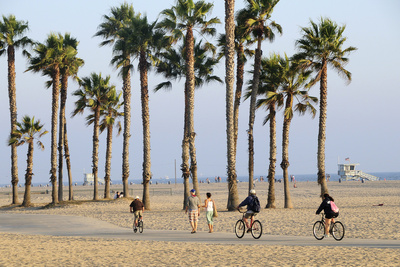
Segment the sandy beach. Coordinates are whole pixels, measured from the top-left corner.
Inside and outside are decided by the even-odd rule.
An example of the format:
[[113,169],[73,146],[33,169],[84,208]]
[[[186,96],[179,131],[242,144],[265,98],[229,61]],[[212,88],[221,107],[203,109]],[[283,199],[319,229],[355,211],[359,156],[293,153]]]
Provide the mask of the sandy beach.
[[[397,249],[388,249],[348,247],[242,245],[238,243],[227,245],[190,243],[190,235],[187,243],[152,241],[139,241],[76,237],[64,237],[0,233],[1,238],[0,247],[0,266],[34,265],[39,266],[70,265],[90,266],[157,265],[171,265],[186,266],[193,263],[205,266],[239,266],[248,265],[263,266],[267,265],[282,266],[362,266],[400,266],[400,257]],[[340,210],[339,220],[346,226],[346,238],[400,240],[400,219],[398,215],[400,210],[400,181],[381,181],[364,183],[352,181],[353,182],[328,182],[329,190]],[[315,211],[320,203],[318,186],[316,182],[297,182],[297,188],[290,187],[294,209],[283,209],[283,184],[276,183],[276,209],[269,210],[263,209],[258,218],[264,225],[262,240],[269,235],[304,236],[312,236],[312,224],[321,217],[315,215]],[[13,207],[8,206],[11,202],[10,188],[0,188],[0,213],[11,213],[73,215],[94,218],[125,228],[131,228],[132,217],[129,211],[130,199],[105,200],[69,203],[60,205],[54,208],[43,209],[51,200],[51,195],[44,192],[50,188],[34,187],[32,191],[32,201],[36,206],[31,208]],[[183,184],[152,184],[151,189],[151,210],[144,213],[145,229],[166,230],[182,230],[190,232],[190,226],[186,216],[182,210],[183,196]],[[206,192],[211,192],[219,210],[219,217],[215,219],[214,231],[233,233],[234,224],[240,217],[239,212],[226,212],[227,194],[227,183],[200,184],[200,196],[203,201]],[[74,186],[75,200],[91,200],[93,196],[92,187],[88,186]],[[262,204],[266,205],[268,182],[258,182],[255,188]],[[244,199],[247,194],[247,183],[239,183],[239,199]],[[203,211],[200,218],[198,231],[204,232],[208,230]],[[141,185],[130,185],[131,195],[141,195]],[[122,185],[113,185],[112,190],[121,191]],[[100,186],[99,196],[104,195]],[[21,202],[24,195],[21,187]],[[65,188],[65,197],[69,194]]]

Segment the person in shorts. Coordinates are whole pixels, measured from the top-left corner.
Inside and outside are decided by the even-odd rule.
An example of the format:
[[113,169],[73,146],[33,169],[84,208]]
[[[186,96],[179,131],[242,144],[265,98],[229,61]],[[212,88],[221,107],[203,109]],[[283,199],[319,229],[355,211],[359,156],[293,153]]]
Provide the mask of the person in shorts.
[[131,202],[130,207],[130,212],[133,213],[134,213],[134,218],[135,228],[137,227],[138,219],[142,219],[143,214],[144,210],[144,206],[142,202],[140,200],[139,196],[136,196],[134,201]]
[[190,233],[196,233],[197,229],[198,220],[198,216],[200,216],[200,201],[198,197],[197,198],[196,193],[194,189],[193,189],[191,190],[190,191],[191,195],[187,198],[185,212],[189,214],[189,220],[190,223],[192,228],[192,232]]
[[244,220],[245,223],[247,228],[247,232],[250,232],[251,230],[250,226],[248,222],[248,218],[251,218],[251,226],[253,222],[253,218],[257,215],[258,212],[252,210],[251,203],[253,202],[253,198],[257,198],[256,193],[257,192],[253,189],[251,189],[249,193],[251,194],[242,202],[241,202],[237,208],[238,210],[243,206],[247,206],[247,210],[243,220]]
[[324,199],[316,212],[317,216],[323,210],[324,210],[325,216],[325,237],[329,237],[329,229],[331,221],[332,223],[334,222],[334,218],[338,217],[339,213],[340,212],[336,212],[336,214],[332,209],[330,203],[331,201],[334,202],[334,200],[328,193],[324,194]]

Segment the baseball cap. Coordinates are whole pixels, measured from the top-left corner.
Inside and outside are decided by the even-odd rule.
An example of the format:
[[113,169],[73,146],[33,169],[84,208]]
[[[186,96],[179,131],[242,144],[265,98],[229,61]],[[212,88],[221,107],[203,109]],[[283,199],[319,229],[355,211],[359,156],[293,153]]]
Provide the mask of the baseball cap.
[[139,199],[139,196],[136,196],[135,199]]
[[250,194],[256,194],[256,191],[253,189],[251,189],[250,192]]
[[191,189],[190,192],[194,193],[196,191],[193,189]]

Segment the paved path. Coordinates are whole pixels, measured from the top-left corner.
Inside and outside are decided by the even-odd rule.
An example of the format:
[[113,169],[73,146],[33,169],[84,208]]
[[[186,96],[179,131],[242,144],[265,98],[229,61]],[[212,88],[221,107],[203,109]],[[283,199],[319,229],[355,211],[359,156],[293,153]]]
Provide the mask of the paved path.
[[264,235],[258,240],[253,239],[250,234],[246,234],[242,239],[238,239],[234,233],[223,233],[215,232],[211,234],[207,232],[199,232],[193,235],[189,231],[155,230],[150,230],[145,228],[143,234],[133,233],[132,229],[119,227],[103,221],[91,218],[76,216],[50,215],[0,213],[0,232],[41,235],[63,236],[86,237],[137,240],[167,241],[174,242],[192,242],[203,243],[226,244],[242,244],[251,245],[255,244],[272,245],[303,246],[330,246],[353,247],[378,248],[387,248],[400,249],[400,240],[350,239],[345,237],[342,241],[336,241],[332,238],[326,239],[319,241],[312,236],[288,236]]

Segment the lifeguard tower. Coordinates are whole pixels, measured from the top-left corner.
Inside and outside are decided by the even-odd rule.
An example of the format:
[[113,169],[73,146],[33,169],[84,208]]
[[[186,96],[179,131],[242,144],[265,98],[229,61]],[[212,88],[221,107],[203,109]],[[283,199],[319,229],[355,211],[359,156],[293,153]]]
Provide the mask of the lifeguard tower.
[[[94,174],[92,173],[84,173],[84,181],[83,185],[90,185],[94,183]],[[98,178],[98,182],[101,184],[104,184],[104,179]]]
[[360,170],[355,169],[357,165],[360,165],[357,163],[350,163],[346,164],[338,164],[338,174],[342,180],[358,180],[363,179],[371,181],[376,181],[380,178],[373,175],[365,173]]

